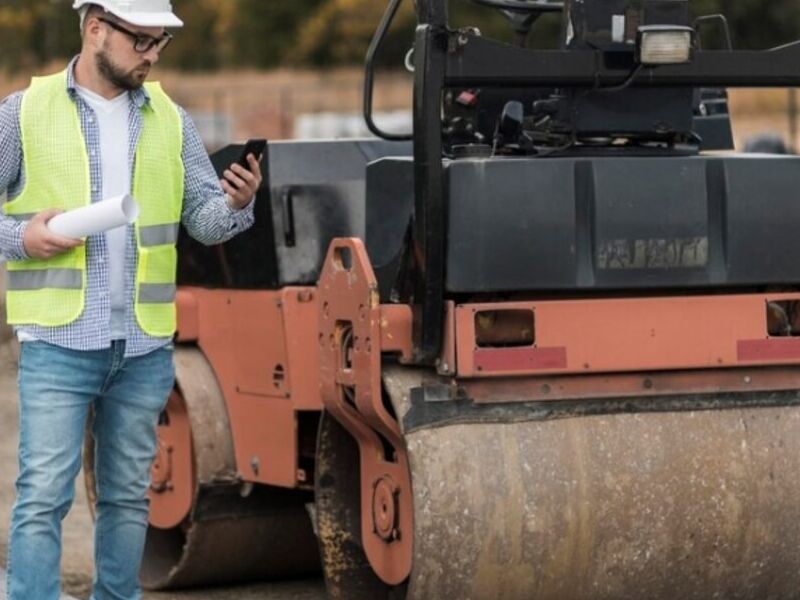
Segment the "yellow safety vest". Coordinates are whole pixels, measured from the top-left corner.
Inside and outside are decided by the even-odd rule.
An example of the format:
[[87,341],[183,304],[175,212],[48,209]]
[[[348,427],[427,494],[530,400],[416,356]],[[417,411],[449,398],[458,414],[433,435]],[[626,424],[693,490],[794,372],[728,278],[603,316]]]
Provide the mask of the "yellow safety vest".
[[[136,152],[133,179],[133,194],[141,210],[135,226],[138,252],[136,284],[135,314],[139,325],[146,334],[158,337],[171,337],[176,329],[175,299],[177,259],[176,244],[184,194],[184,167],[182,159],[183,131],[181,115],[175,105],[157,83],[145,84],[151,101],[141,109],[143,125]],[[5,214],[20,219],[28,219],[40,211],[50,208],[69,210],[88,205],[91,200],[90,168],[77,107],[67,92],[66,71],[48,77],[34,78],[22,101],[20,119],[26,185],[18,197],[4,205]],[[86,283],[86,247],[79,247],[53,258],[8,261],[7,311],[9,323],[17,325],[64,326],[76,320],[84,310]]]

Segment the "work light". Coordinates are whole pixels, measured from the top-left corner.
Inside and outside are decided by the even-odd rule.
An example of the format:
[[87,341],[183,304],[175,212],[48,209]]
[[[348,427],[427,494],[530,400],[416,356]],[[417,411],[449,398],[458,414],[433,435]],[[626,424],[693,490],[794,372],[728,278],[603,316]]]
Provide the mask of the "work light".
[[690,62],[694,36],[694,30],[690,27],[671,25],[647,25],[638,27],[637,36],[637,59],[643,65],[655,65],[682,64]]

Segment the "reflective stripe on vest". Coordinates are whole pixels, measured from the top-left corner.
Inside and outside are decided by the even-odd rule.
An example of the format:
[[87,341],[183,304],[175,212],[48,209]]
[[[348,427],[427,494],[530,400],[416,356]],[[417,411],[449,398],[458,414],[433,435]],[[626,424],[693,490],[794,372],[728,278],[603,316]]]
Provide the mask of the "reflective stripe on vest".
[[139,228],[139,237],[141,246],[146,247],[150,247],[162,245],[173,245],[177,243],[179,231],[179,224],[169,224],[165,225],[158,225]]
[[83,283],[82,271],[75,269],[45,269],[41,270],[28,270],[24,271],[20,270],[12,271],[8,272],[8,288],[11,290],[23,290],[58,289],[81,290]]
[[172,303],[175,299],[177,288],[176,284],[148,284],[144,283],[139,285],[139,302],[145,304]]

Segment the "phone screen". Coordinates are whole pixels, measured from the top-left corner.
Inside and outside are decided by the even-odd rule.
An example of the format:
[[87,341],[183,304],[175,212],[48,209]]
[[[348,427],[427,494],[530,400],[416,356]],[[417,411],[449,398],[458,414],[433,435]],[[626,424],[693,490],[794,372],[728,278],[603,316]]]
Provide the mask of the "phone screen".
[[267,141],[263,139],[250,139],[246,144],[237,162],[241,166],[249,170],[249,164],[246,157],[250,154],[253,154],[257,159],[263,152],[266,146]]

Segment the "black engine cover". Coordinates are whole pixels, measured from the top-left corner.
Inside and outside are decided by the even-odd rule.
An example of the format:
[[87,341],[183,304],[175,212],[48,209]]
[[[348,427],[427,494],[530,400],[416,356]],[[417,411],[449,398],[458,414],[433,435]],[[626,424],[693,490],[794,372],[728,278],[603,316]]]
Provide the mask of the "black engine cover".
[[[445,165],[447,209],[446,290],[455,293],[594,290],[631,290],[653,288],[702,288],[800,284],[800,244],[797,184],[800,179],[800,157],[747,156],[715,157],[615,157],[600,158],[474,159],[449,162]],[[413,208],[413,197],[408,170],[414,168],[410,160],[384,159],[368,168],[381,171],[381,177],[368,177],[367,230],[368,249],[379,274],[386,265],[396,264]],[[378,184],[394,171],[391,188]],[[392,283],[383,281],[382,290],[390,289]]]

